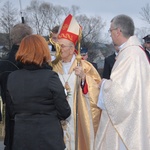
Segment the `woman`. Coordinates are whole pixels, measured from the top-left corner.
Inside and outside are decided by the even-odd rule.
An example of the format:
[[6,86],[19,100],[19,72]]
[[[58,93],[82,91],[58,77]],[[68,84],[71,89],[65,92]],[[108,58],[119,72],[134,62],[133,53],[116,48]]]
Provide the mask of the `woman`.
[[7,84],[9,101],[7,103],[10,109],[10,114],[15,121],[14,134],[13,141],[12,150],[61,150],[65,149],[63,138],[63,133],[60,121],[65,119],[70,116],[71,111],[65,95],[64,89],[58,76],[47,63],[51,58],[46,40],[42,36],[38,35],[29,35],[23,39],[21,43],[18,51],[16,54],[16,60],[22,63],[23,69],[15,71],[9,75]]

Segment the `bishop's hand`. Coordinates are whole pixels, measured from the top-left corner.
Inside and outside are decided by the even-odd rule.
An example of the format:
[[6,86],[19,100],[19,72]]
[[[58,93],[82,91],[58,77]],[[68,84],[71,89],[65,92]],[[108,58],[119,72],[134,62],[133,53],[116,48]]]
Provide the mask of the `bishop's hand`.
[[76,75],[80,77],[82,80],[83,82],[85,79],[86,74],[85,74],[83,69],[82,66],[76,66],[74,69]]

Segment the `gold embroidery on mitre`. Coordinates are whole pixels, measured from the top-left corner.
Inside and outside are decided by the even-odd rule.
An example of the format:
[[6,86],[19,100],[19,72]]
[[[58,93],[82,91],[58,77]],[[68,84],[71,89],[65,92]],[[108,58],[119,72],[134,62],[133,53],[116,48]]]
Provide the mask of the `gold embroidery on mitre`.
[[65,33],[66,34],[62,33],[57,37],[60,38],[65,38],[71,40],[69,41],[73,41],[73,36],[69,35],[71,34]]
[[68,24],[64,24],[62,27],[62,30],[66,30],[67,29],[69,25]]

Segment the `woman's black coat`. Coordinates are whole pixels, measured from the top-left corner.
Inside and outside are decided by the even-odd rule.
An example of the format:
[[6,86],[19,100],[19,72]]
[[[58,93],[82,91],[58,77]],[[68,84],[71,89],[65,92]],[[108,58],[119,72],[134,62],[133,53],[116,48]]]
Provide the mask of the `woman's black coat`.
[[9,75],[7,84],[8,88],[8,98],[10,95],[11,99],[7,103],[10,109],[10,113],[12,117],[15,121],[14,131],[13,144],[13,150],[62,150],[66,148],[64,144],[62,126],[61,128],[60,120],[65,119],[70,115],[71,111],[65,95],[63,86],[57,74],[49,69],[45,68],[41,68],[29,65],[24,67],[25,69],[15,71]]

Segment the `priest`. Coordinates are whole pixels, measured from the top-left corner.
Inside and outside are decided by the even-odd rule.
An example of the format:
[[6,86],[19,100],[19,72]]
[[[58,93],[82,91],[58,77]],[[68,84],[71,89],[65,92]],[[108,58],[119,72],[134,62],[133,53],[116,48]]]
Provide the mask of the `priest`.
[[95,142],[95,150],[149,150],[150,148],[150,93],[149,91],[150,87],[150,68],[148,59],[138,39],[134,34],[134,29],[135,29],[133,20],[128,16],[122,14],[114,17],[111,21],[110,30],[111,37],[114,43],[119,47],[119,51],[109,79],[103,79],[100,85],[100,93],[98,102],[98,106],[102,109],[101,119]]

